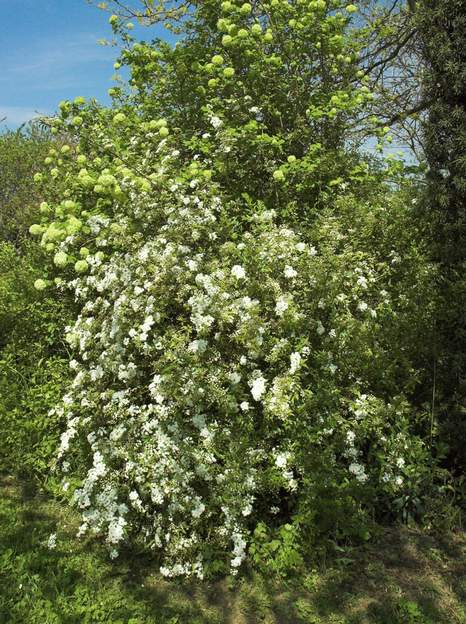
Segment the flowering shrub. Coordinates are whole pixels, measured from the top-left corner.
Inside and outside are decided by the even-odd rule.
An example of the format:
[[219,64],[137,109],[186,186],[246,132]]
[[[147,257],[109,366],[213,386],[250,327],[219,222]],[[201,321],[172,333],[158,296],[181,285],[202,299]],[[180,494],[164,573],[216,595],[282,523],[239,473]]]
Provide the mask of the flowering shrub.
[[[249,128],[234,132],[236,108],[230,118],[217,93],[195,110],[197,121],[210,127],[194,138],[188,123],[181,128],[179,111],[167,104],[164,117],[153,114],[158,101],[154,94],[144,103],[139,99],[146,83],[141,63],[132,73],[139,90],[125,105],[105,110],[77,100],[61,104],[61,117],[52,123],[76,138],[51,151],[49,177],[38,176],[51,198],[41,205],[42,221],[30,228],[54,260],[35,288],[43,291],[54,281],[59,289],[72,289],[81,309],[76,322],[67,329],[66,339],[73,351],[74,380],[55,413],[66,421],[58,456],[64,488],[82,511],[81,533],[104,535],[113,557],[133,535],[160,554],[162,575],[175,576],[239,570],[253,541],[278,531],[291,567],[298,564],[310,532],[334,530],[341,520],[358,532],[358,517],[381,496],[399,496],[412,463],[424,466],[424,445],[410,430],[411,414],[399,380],[410,366],[409,352],[398,361],[390,343],[397,327],[410,324],[417,312],[404,303],[402,291],[427,289],[430,272],[405,236],[391,237],[402,197],[378,184],[370,206],[352,193],[373,177],[365,163],[347,159],[347,177],[311,185],[309,177],[318,161],[314,123],[310,120],[304,154],[277,162],[278,155],[297,142],[297,127],[285,131],[264,115]],[[196,44],[178,45],[179,69]],[[253,96],[243,92],[238,102],[255,116]],[[258,136],[265,147],[258,162],[253,163]],[[327,514],[329,502],[340,507],[336,520]],[[307,211],[313,216],[304,228],[297,225]],[[251,184],[239,189],[250,166]],[[224,58],[216,54],[211,65],[221,67]],[[238,165],[230,178],[225,164]],[[253,543],[255,554],[266,551]]]

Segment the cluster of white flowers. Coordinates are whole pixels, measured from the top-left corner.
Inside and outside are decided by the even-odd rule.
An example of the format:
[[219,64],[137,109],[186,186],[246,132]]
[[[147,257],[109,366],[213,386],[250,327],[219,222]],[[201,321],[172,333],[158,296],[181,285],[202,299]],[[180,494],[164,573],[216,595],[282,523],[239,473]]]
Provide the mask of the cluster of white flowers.
[[[369,472],[355,443],[356,433],[348,431],[343,418],[344,408],[336,402],[330,409],[329,398],[340,374],[364,389],[358,368],[368,350],[357,343],[361,334],[375,329],[374,312],[390,303],[388,293],[377,293],[377,272],[357,254],[340,257],[331,251],[332,229],[328,227],[328,244],[314,244],[279,224],[275,212],[258,204],[253,218],[238,226],[241,207],[223,197],[222,191],[201,174],[210,164],[197,154],[183,170],[179,151],[171,149],[165,140],[150,146],[150,135],[131,138],[127,161],[135,160],[135,166],[89,165],[85,175],[115,186],[115,198],[107,216],[90,190],[75,189],[80,201],[94,207],[84,221],[83,232],[60,241],[60,253],[71,257],[77,251],[86,261],[68,283],[80,305],[80,314],[65,336],[73,352],[73,381],[58,410],[66,421],[58,455],[65,477],[63,485],[82,512],[81,536],[88,532],[105,536],[112,557],[118,556],[118,547],[138,529],[138,538],[161,553],[164,576],[203,575],[205,542],[223,552],[233,572],[243,563],[256,518],[259,495],[285,489],[298,495],[306,474],[307,456],[319,456],[318,445],[329,444],[335,430],[347,431],[344,453],[331,453],[339,470],[364,484]],[[363,393],[352,404],[351,416],[356,426],[369,413]],[[212,112],[209,123],[216,132],[224,122]],[[364,433],[357,432],[358,447],[364,448]],[[149,181],[163,181],[154,194]]]

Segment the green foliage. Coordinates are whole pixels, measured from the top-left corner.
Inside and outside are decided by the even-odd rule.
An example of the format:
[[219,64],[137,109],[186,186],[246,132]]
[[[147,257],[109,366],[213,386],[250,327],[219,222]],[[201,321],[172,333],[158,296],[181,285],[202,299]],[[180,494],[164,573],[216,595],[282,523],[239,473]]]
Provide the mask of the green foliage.
[[60,429],[59,420],[50,413],[62,394],[68,368],[68,361],[62,338],[63,327],[67,319],[66,299],[54,299],[38,294],[32,285],[38,274],[38,267],[42,254],[36,245],[31,242],[24,244],[21,254],[12,244],[3,242],[0,246],[0,428],[2,432],[0,444],[0,469],[23,474],[46,480],[49,476],[56,451]]
[[460,475],[466,468],[464,446],[466,442],[466,315],[466,290],[464,277],[466,268],[466,58],[464,42],[466,35],[466,14],[463,0],[423,0],[419,5],[416,19],[425,64],[424,85],[425,98],[430,102],[428,117],[424,126],[424,142],[429,169],[427,179],[428,183],[422,206],[433,257],[439,264],[440,270],[438,283],[439,302],[436,318],[437,336],[432,357],[435,361],[434,380],[437,406],[443,441],[447,446],[448,465]]
[[39,295],[33,284],[41,275],[40,268],[43,264],[43,252],[37,244],[29,239],[27,232],[32,222],[39,214],[40,195],[33,179],[34,172],[40,175],[50,144],[49,133],[36,125],[0,135],[0,429],[2,433],[0,443],[0,469],[35,477],[44,482],[49,479],[61,427],[58,418],[50,413],[62,394],[68,368],[68,361],[62,340],[62,332],[67,319],[67,299],[65,295],[53,298]]
[[280,575],[296,574],[303,570],[304,566],[304,560],[301,553],[303,549],[301,542],[302,538],[298,526],[287,523],[271,531],[262,521],[255,528],[249,550],[251,561],[255,564],[263,571],[268,571]]
[[58,456],[64,489],[83,511],[81,532],[104,536],[114,558],[125,541],[158,551],[164,576],[205,575],[237,570],[249,554],[256,563],[284,574],[295,570],[322,543],[369,539],[372,518],[417,518],[429,490],[431,420],[429,412],[408,402],[423,379],[424,343],[432,334],[434,268],[427,260],[413,212],[412,189],[401,181],[406,172],[401,162],[374,163],[348,148],[347,131],[371,98],[355,67],[358,47],[342,2],[291,3],[274,0],[245,10],[233,3],[202,2],[182,24],[186,36],[174,46],[134,42],[115,18],[110,22],[126,43],[120,61],[131,68],[130,89],[114,88],[112,108],[101,108],[80,98],[60,103],[60,114],[49,123],[64,142],[50,150],[46,170],[35,178],[46,196],[38,222],[29,229],[50,257],[34,287],[42,293],[71,289],[80,309],[67,333],[74,379],[55,414],[67,421]]
[[[397,159],[377,162],[356,152],[348,143],[348,133],[373,99],[358,68],[359,38],[351,28],[355,6],[335,0],[291,3],[278,0],[253,5],[210,1],[195,4],[178,28],[186,35],[173,47],[161,42],[135,42],[116,16],[109,21],[125,45],[118,63],[130,69],[129,88],[112,88],[113,105],[106,109],[80,98],[60,103],[60,113],[48,122],[58,141],[49,146],[44,168],[33,176],[44,199],[29,232],[40,242],[24,244],[20,251],[3,241],[0,256],[1,385],[0,418],[4,467],[46,479],[56,462],[64,494],[83,512],[79,533],[103,537],[114,559],[128,543],[157,553],[161,573],[166,577],[236,573],[248,560],[279,575],[293,575],[330,545],[367,542],[374,530],[374,519],[419,519],[433,490],[431,446],[436,433],[432,406],[412,401],[420,385],[429,381],[424,369],[434,331],[436,266],[427,259],[413,203],[414,185],[402,181],[407,172]],[[69,292],[75,296],[76,309],[70,309]],[[95,607],[94,621],[107,615]],[[48,484],[58,492],[57,476]]]
[[32,216],[37,213],[37,209],[39,194],[33,179],[34,174],[42,169],[49,143],[49,133],[36,125],[31,125],[16,131],[8,131],[0,134],[0,240],[12,242],[18,244],[20,238],[26,234],[28,228],[32,221]]

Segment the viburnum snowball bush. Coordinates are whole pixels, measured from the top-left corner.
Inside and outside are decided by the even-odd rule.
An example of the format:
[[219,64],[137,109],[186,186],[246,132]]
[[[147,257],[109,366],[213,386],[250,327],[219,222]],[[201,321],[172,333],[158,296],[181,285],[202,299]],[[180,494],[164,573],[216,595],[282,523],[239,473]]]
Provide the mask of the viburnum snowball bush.
[[[242,83],[229,112],[221,95],[201,93],[205,103],[188,103],[183,127],[183,101],[177,109],[147,91],[146,63],[132,66],[137,94],[128,94],[124,110],[64,102],[53,127],[68,131],[68,149],[55,156],[45,186],[50,210],[33,230],[54,259],[40,284],[73,289],[81,312],[65,336],[73,352],[74,381],[57,410],[66,422],[58,457],[64,486],[82,512],[81,533],[104,535],[113,556],[133,536],[158,552],[164,576],[197,575],[223,570],[238,571],[264,524],[271,535],[285,526],[295,535],[294,551],[299,554],[333,501],[342,501],[342,520],[350,525],[377,496],[400,496],[409,465],[423,458],[422,442],[410,433],[410,410],[397,379],[410,357],[394,362],[389,349],[398,318],[412,320],[414,314],[401,298],[401,290],[422,289],[429,279],[419,255],[402,236],[403,263],[388,234],[401,199],[388,199],[388,188],[370,206],[352,193],[372,178],[366,163],[347,158],[348,187],[342,179],[318,189],[307,179],[320,161],[316,122],[301,120],[308,134],[298,162],[285,148],[297,142],[296,127],[285,128],[271,109],[289,105],[277,89],[267,111],[255,107],[254,92]],[[188,39],[174,50],[161,47],[179,71],[198,44]],[[163,71],[162,51],[135,43],[127,54],[152,56],[154,72]],[[251,9],[224,2],[244,27],[256,19]],[[205,50],[218,80],[228,51]],[[299,229],[296,214],[313,213],[313,223]],[[251,57],[237,42],[236,67]],[[329,207],[319,213],[309,199],[317,194]],[[218,3],[207,2],[198,11],[202,13],[219,11]],[[267,41],[259,44],[267,59],[272,52]],[[220,42],[226,20],[218,15]],[[69,125],[78,113],[82,123]],[[289,26],[277,26],[284,37]],[[372,237],[381,250],[366,243]]]

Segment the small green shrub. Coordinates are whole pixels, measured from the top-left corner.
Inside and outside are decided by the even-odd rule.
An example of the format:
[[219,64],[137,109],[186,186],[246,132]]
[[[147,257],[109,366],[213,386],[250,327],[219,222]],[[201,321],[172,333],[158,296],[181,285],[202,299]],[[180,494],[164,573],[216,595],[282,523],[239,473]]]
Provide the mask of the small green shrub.
[[53,298],[39,294],[33,286],[41,253],[35,244],[26,243],[20,253],[12,244],[3,242],[0,247],[0,469],[39,478],[43,481],[49,477],[58,442],[61,426],[57,417],[50,412],[61,396],[68,373],[68,360],[64,343],[62,339],[64,327],[68,315],[66,298]]

